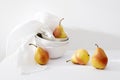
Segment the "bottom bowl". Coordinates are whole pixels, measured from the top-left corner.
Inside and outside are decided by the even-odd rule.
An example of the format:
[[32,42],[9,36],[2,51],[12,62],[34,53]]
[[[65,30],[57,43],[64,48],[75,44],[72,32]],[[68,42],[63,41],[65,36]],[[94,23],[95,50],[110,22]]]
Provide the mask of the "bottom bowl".
[[58,58],[63,56],[67,49],[68,45],[66,44],[62,46],[52,47],[46,47],[44,48],[48,51],[50,58],[54,59],[52,58]]

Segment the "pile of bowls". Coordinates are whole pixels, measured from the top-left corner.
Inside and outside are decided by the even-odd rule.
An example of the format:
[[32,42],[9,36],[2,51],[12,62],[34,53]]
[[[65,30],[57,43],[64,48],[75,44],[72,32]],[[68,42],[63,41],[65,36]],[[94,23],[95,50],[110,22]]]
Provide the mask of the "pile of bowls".
[[49,53],[50,58],[58,58],[63,56],[67,49],[69,41],[69,38],[63,39],[56,39],[52,40],[42,37],[44,36],[40,33],[36,34],[35,37],[36,45],[41,47],[41,46],[46,49]]

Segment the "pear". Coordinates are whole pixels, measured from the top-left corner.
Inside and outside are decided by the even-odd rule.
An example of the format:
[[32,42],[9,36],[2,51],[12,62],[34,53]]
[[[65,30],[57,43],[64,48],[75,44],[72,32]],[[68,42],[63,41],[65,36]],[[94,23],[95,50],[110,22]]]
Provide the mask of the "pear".
[[36,45],[30,43],[29,45],[32,45],[36,47],[36,48],[34,56],[34,60],[37,61],[35,62],[41,65],[44,65],[48,63],[49,59],[49,55],[47,51],[41,47],[36,46]]
[[96,44],[95,44],[97,47],[91,59],[91,62],[92,66],[96,68],[97,69],[105,69],[106,66],[108,62],[108,58],[106,54],[102,48],[101,48]]
[[89,57],[90,57],[88,52],[86,51],[88,50],[82,49],[78,49],[78,51],[77,49],[73,55],[72,54],[71,60],[66,61],[66,62],[70,61],[75,64],[86,65],[88,63],[89,59]]
[[64,30],[61,24],[61,23],[64,19],[63,17],[59,22],[59,24],[55,29],[53,32],[54,37],[57,38],[67,38],[67,35]]

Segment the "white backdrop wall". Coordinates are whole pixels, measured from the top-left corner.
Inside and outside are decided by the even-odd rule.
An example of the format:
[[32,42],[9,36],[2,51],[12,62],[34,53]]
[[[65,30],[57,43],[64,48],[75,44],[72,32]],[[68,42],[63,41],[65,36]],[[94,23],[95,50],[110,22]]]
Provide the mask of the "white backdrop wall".
[[[80,32],[76,33],[77,32],[73,31],[69,33],[69,31],[67,32],[71,35],[69,36],[73,36],[73,34],[78,36],[82,39],[82,42],[80,41],[81,39],[79,39],[78,40],[79,44],[82,44],[82,46],[80,45],[76,45],[75,44],[73,37],[70,43],[75,45],[72,48],[71,46],[70,49],[74,49],[80,47],[90,48],[90,45],[94,43],[96,41],[104,41],[100,43],[106,47],[107,49],[108,45],[110,49],[119,49],[120,31],[120,0],[0,0],[0,40],[1,44],[0,49],[0,56],[4,56],[5,50],[4,51],[5,45],[5,41],[6,37],[9,33],[15,26],[28,20],[33,18],[35,14],[39,12],[46,11],[51,12],[61,17],[64,17],[65,19],[63,22],[65,28],[75,29],[79,30],[78,29],[82,30],[82,33]],[[84,41],[84,39],[91,39],[87,43]],[[90,37],[88,33],[90,33],[93,38],[92,39],[91,38]],[[83,36],[87,37],[89,38],[84,38]],[[100,35],[97,33],[100,32]],[[79,36],[79,35],[81,33],[82,35]],[[98,35],[99,36],[101,37],[99,39]],[[111,41],[108,40],[110,39]]]

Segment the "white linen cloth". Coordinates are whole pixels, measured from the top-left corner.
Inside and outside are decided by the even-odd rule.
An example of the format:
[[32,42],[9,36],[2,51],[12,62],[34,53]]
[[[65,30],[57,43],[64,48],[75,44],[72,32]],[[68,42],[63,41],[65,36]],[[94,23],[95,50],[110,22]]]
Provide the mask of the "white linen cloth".
[[40,29],[43,25],[39,22],[34,20],[30,20],[32,21],[29,21],[20,25],[16,26],[11,32],[8,36],[6,46],[6,56],[13,54],[22,43],[23,40],[26,40],[24,39],[31,35],[35,35],[36,33],[40,32],[41,29]]
[[40,22],[33,20],[30,21],[25,23],[20,26],[15,27],[11,33],[9,35],[7,40],[6,51],[6,56],[12,55],[13,54],[17,54],[17,61],[16,61],[17,63],[18,71],[23,74],[30,73],[43,70],[47,68],[46,64],[45,66],[43,66],[36,64],[35,60],[34,62],[34,58],[35,48],[34,47],[29,45],[29,43],[35,43],[34,35],[39,32],[40,32],[40,28],[43,26]]
[[[42,66],[35,63],[34,59],[34,55],[35,49],[34,47],[29,45],[29,43],[33,43],[35,42],[34,35],[41,31],[42,30],[47,32],[49,27],[49,31],[50,29],[52,33],[53,31],[58,24],[55,22],[59,22],[57,21],[60,19],[55,16],[49,13],[44,13],[44,14],[43,16],[43,12],[41,16],[40,14],[37,19],[31,20],[20,25],[16,26],[8,36],[6,46],[6,56],[12,55],[13,54],[17,54],[17,63],[18,69],[19,69],[21,73],[31,73],[36,71],[40,71],[46,69],[47,67],[47,65],[43,66],[42,64]],[[47,28],[46,26],[47,24]]]

